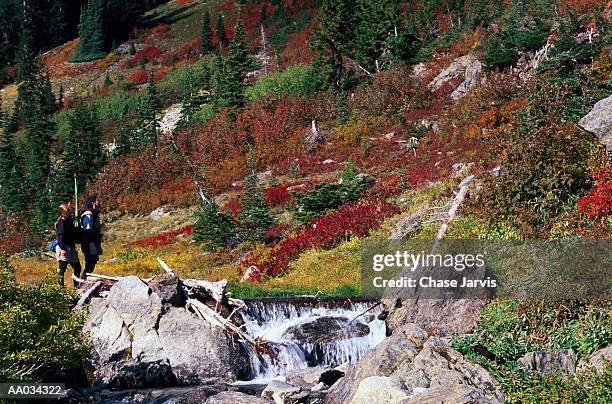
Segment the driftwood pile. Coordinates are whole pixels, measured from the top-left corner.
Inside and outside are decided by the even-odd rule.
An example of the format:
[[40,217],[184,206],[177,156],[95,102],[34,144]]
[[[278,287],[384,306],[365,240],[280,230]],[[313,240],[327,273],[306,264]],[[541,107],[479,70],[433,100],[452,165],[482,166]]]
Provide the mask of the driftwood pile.
[[[261,352],[270,352],[267,342],[259,337],[253,337],[244,331],[240,316],[234,316],[241,310],[247,310],[246,304],[242,300],[228,297],[226,293],[227,280],[213,282],[195,279],[184,279],[180,281],[186,300],[186,307],[196,314],[199,318],[217,327],[223,328],[231,335],[236,336],[240,339],[247,342],[257,350]],[[80,297],[75,308],[81,308],[94,297],[106,297],[111,287],[123,278],[89,273],[87,279],[73,278],[78,284],[78,289]],[[158,258],[159,263],[166,273],[176,277],[175,272],[162,260]],[[150,283],[156,276],[146,279],[141,279],[146,283]],[[228,316],[222,316],[224,312],[230,312]]]

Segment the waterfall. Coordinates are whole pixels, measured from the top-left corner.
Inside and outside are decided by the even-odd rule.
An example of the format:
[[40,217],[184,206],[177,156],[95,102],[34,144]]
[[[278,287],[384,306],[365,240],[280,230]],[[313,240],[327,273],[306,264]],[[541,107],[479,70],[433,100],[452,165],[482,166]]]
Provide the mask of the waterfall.
[[367,314],[356,318],[375,303],[366,299],[330,298],[302,298],[280,299],[269,298],[247,300],[248,312],[242,313],[247,333],[254,337],[260,337],[269,342],[272,354],[257,352],[249,346],[245,346],[249,352],[254,381],[262,381],[282,377],[290,370],[303,369],[309,366],[324,365],[337,366],[345,362],[354,363],[361,359],[366,352],[374,347],[385,338],[386,329],[383,321],[376,318],[381,310],[380,306],[371,310]]

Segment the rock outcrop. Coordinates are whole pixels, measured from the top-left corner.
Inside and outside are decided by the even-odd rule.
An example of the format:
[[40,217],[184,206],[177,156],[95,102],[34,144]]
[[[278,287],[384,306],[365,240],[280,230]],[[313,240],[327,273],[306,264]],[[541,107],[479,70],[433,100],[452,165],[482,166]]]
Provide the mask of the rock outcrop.
[[454,83],[463,76],[462,81],[454,87],[450,97],[455,101],[463,97],[471,89],[480,83],[482,70],[482,66],[481,62],[471,55],[465,55],[454,60],[448,67],[443,70],[428,84],[428,88],[432,91],[436,91],[447,85]]
[[180,280],[172,276],[166,276],[149,286],[137,277],[130,276],[121,279],[111,288],[106,299],[97,298],[92,300],[90,311],[84,330],[92,343],[96,382],[101,384],[125,388],[199,383],[205,380],[216,379],[231,381],[250,374],[249,362],[241,344],[234,340],[222,329],[202,320],[183,307],[184,298],[180,293]]
[[596,351],[586,358],[580,361],[578,366],[579,370],[584,370],[588,368],[594,368],[598,374],[603,374],[605,367],[612,365],[612,344],[605,347]]
[[543,374],[547,374],[561,372],[574,373],[575,369],[575,354],[573,350],[569,349],[564,349],[560,350],[538,351],[525,353],[527,354],[517,360],[517,362],[521,367],[527,370]]
[[591,111],[578,121],[578,126],[585,130],[594,134],[597,138],[599,142],[605,146],[608,152],[612,152],[612,96],[610,96],[597,102]]
[[488,301],[480,299],[455,299],[446,301],[441,299],[385,299],[385,305],[390,309],[386,321],[388,329],[393,332],[406,323],[414,323],[426,329],[431,333],[441,336],[456,334],[464,334],[470,332],[479,320],[480,316],[480,311]]
[[[482,402],[495,403],[504,402],[504,396],[497,381],[483,368],[464,359],[460,353],[449,347],[448,343],[436,336],[431,336],[421,328],[414,324],[405,324],[367,354],[357,365],[350,368],[345,376],[331,388],[325,402],[332,404],[340,404],[349,403],[356,399],[360,400],[365,394],[365,387],[378,383],[393,386],[393,394],[405,396],[402,400],[416,400],[420,393],[423,400],[428,399],[430,403],[443,395],[460,398],[466,400],[470,397],[482,397]],[[384,378],[382,379],[371,379],[362,386],[363,381],[373,376]]]

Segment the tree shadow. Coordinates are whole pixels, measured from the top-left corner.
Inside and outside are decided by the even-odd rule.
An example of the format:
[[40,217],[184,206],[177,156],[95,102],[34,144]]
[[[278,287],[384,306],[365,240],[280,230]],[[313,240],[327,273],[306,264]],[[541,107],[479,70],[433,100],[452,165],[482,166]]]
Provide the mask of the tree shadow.
[[194,14],[194,10],[190,10],[197,4],[195,3],[190,3],[173,9],[166,12],[159,13],[155,12],[148,15],[143,18],[139,21],[139,25],[145,28],[150,28],[156,25],[163,24],[170,25],[175,23]]

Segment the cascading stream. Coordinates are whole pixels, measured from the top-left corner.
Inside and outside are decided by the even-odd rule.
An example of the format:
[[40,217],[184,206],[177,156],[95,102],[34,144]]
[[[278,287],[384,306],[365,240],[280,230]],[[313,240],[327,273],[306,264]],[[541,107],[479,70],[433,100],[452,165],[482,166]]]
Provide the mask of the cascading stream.
[[260,337],[269,342],[273,351],[272,355],[258,352],[247,346],[253,371],[252,380],[261,381],[282,377],[290,370],[303,369],[309,366],[324,365],[336,366],[346,362],[355,363],[370,349],[374,347],[385,338],[386,329],[384,321],[376,319],[381,310],[380,306],[371,310],[364,315],[359,316],[375,303],[369,300],[353,302],[348,299],[326,298],[298,298],[294,299],[261,299],[247,301],[248,313],[242,313],[248,334],[254,337]]

